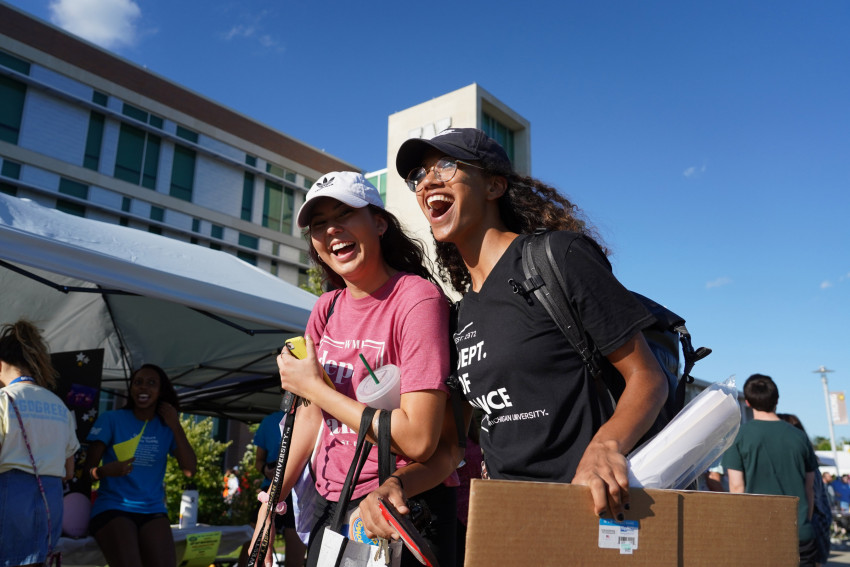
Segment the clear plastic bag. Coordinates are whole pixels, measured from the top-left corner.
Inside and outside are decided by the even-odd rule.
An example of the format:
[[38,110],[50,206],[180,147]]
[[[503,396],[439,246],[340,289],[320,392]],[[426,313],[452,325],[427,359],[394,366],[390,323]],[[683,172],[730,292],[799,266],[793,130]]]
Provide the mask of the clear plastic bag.
[[635,487],[669,489],[683,489],[695,480],[732,444],[740,427],[741,415],[735,384],[735,376],[731,377],[725,381],[712,384],[691,401],[663,430],[629,455],[629,485]]

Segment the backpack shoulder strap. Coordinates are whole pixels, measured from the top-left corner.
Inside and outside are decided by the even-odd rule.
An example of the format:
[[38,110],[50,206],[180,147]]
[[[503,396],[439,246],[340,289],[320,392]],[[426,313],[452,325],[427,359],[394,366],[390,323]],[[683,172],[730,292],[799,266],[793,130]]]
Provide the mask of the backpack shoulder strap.
[[[584,330],[574,312],[566,293],[566,287],[551,248],[551,231],[529,235],[523,244],[522,255],[523,270],[526,279],[521,285],[526,294],[532,292],[591,371],[596,378],[600,372],[599,366],[595,360]],[[517,290],[515,285],[515,293],[523,293]]]
[[616,402],[615,390],[608,382],[597,354],[591,347],[588,337],[568,298],[564,281],[551,246],[551,232],[546,231],[530,235],[523,244],[522,255],[523,272],[526,278],[519,286],[512,282],[515,293],[525,294],[533,292],[572,347],[579,355],[590,372],[596,387],[599,402],[602,412],[609,417],[613,415]]

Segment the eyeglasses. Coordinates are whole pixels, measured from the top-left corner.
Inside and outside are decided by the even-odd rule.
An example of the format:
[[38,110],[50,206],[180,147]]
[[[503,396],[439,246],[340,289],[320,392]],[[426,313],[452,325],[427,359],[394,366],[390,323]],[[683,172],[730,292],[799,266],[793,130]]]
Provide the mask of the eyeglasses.
[[434,176],[437,181],[445,183],[451,180],[457,172],[458,164],[462,164],[480,169],[484,169],[484,167],[461,160],[454,159],[449,157],[442,157],[431,168],[419,167],[412,169],[407,176],[405,181],[412,192],[417,192],[420,185],[430,171],[434,171]]

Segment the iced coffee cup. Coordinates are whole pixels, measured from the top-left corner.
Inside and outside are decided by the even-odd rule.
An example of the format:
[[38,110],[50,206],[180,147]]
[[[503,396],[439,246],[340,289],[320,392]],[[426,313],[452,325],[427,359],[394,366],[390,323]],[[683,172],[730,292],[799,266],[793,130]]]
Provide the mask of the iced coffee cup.
[[396,365],[388,364],[373,370],[378,382],[369,374],[365,376],[356,389],[356,396],[357,400],[373,408],[390,411],[400,407],[400,370]]

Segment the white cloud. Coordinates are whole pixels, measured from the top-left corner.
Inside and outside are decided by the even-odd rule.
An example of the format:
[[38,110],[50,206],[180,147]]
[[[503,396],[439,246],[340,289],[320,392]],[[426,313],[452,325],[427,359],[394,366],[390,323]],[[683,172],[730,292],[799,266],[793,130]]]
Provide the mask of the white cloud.
[[231,41],[241,39],[247,39],[255,41],[260,44],[263,48],[282,50],[280,46],[280,41],[271,34],[267,33],[263,33],[264,24],[268,18],[269,11],[265,10],[257,14],[245,15],[239,19],[246,23],[235,24],[226,32],[221,35],[225,41]]
[[709,289],[724,286],[732,283],[732,279],[728,277],[720,277],[712,281],[706,282],[706,288]]
[[141,15],[141,10],[138,4],[132,0],[53,0],[49,6],[51,22],[65,30],[107,49],[134,44],[137,38],[137,22]]
[[236,37],[251,37],[255,32],[255,28],[252,26],[248,26],[240,24],[235,26],[228,31],[224,35],[225,40],[231,40]]
[[833,287],[833,283],[827,279],[820,284],[820,289],[826,289],[828,288]]
[[702,167],[692,166],[684,170],[683,175],[688,178],[695,177],[705,173],[706,169],[705,165],[700,166]]

